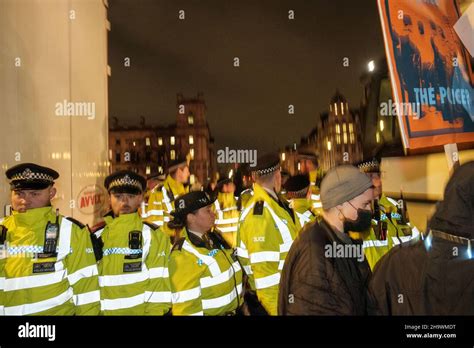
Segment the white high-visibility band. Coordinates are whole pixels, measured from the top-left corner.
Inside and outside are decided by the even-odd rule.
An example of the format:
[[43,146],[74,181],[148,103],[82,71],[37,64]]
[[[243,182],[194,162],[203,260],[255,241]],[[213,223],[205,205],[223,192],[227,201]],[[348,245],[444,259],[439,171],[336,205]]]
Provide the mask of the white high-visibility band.
[[280,254],[279,252],[267,251],[262,251],[264,252],[259,252],[251,253],[250,256],[250,260],[251,264],[253,264],[263,262],[279,262],[280,260]]
[[170,291],[166,291],[154,292],[146,291],[145,294],[146,302],[151,303],[171,303],[171,293]]
[[148,214],[144,211],[142,211],[141,215],[141,219],[142,218],[144,219],[148,217]]
[[282,221],[276,214],[267,202],[264,202],[264,207],[266,207],[269,211],[273,219],[277,226],[282,238],[283,242],[283,243],[287,243],[291,241],[293,241],[293,239],[289,230],[288,226],[282,222]]
[[167,212],[171,212],[173,209],[171,203],[170,205],[170,200],[168,199],[168,195],[166,190],[164,186],[162,188],[163,197],[163,201],[161,202],[165,203],[167,210]]
[[4,311],[5,315],[18,315],[22,316],[25,315],[29,315],[42,312],[61,305],[70,300],[73,296],[73,290],[70,286],[66,291],[59,295],[42,301],[22,305],[7,307],[9,306],[4,306]]
[[279,263],[278,270],[281,271],[283,269],[285,260],[283,260],[279,261]]
[[383,247],[388,246],[388,240],[374,240],[373,243],[375,247]]
[[251,205],[244,209],[244,210],[241,214],[240,218],[240,222],[244,221],[246,217],[253,207],[254,207],[255,203],[252,203]]
[[209,270],[210,270],[212,276],[216,276],[220,274],[222,272],[221,271],[217,262],[215,258],[210,256],[199,253],[192,245],[185,240],[183,243],[182,248],[183,249],[189,252],[197,257],[198,259],[202,260],[203,263],[207,265]]
[[237,218],[220,219],[216,219],[215,222],[215,224],[219,225],[222,224],[231,224],[238,223],[239,219],[239,218],[235,217]]
[[202,311],[195,313],[189,315],[192,316],[204,316],[204,315],[203,311]]
[[314,200],[320,200],[320,195],[318,194],[311,194],[311,199]]
[[[149,253],[151,242],[151,229],[147,224],[143,224],[142,229],[143,247],[142,256],[142,260],[145,261],[146,260]],[[146,262],[142,262],[142,270],[147,270]]]
[[174,304],[181,303],[199,298],[201,295],[201,289],[199,286],[194,288],[187,290],[172,293],[172,303]]
[[4,289],[5,278],[4,277],[0,277],[0,291],[3,291]]
[[148,279],[148,272],[139,272],[137,273],[123,274],[115,275],[111,275],[99,276],[99,283],[100,287],[112,286],[116,286],[127,285],[144,281]]
[[149,275],[150,279],[159,278],[168,278],[169,276],[169,272],[168,268],[162,267],[155,267],[157,268],[153,268],[149,269]]
[[97,265],[93,264],[95,265],[88,266],[81,269],[69,275],[68,274],[68,278],[70,285],[73,285],[83,278],[91,277],[99,274],[98,273]]
[[203,299],[202,302],[202,308],[205,309],[219,308],[227,305],[231,303],[237,297],[237,293],[240,295],[242,291],[242,284],[237,285],[237,292],[234,287],[231,292],[225,295],[212,299]]
[[395,200],[389,197],[386,197],[389,202],[395,206],[398,207],[398,202]]
[[412,238],[414,238],[420,235],[420,232],[416,226],[413,226],[412,229]]
[[58,283],[66,279],[67,275],[67,270],[62,270],[57,272],[45,274],[41,274],[29,276],[14,278],[6,278],[4,284],[4,292],[33,288],[50,285]]
[[372,240],[366,240],[368,241],[363,241],[363,248],[367,248],[374,247],[374,244]]
[[301,226],[305,225],[306,223],[310,221],[310,219],[308,215],[303,214],[296,212],[298,218]]
[[233,210],[237,210],[237,206],[234,206],[230,207],[222,209],[223,212],[231,211]]
[[0,305],[0,316],[4,316],[5,315],[4,310],[4,306],[2,305]]
[[396,237],[392,237],[392,242],[393,240],[394,245],[396,245],[400,244],[400,240]]
[[159,227],[164,225],[164,222],[159,220],[155,221],[151,221],[152,225],[153,223],[154,225]]
[[170,217],[166,216],[164,218],[164,222],[169,222],[171,220]]
[[322,208],[322,203],[318,202],[314,202],[312,205],[312,207],[317,208]]
[[247,258],[249,258],[248,251],[245,249],[239,247],[235,248],[237,249],[237,256]]
[[273,274],[265,277],[259,278],[255,278],[255,285],[256,289],[262,289],[270,287],[276,285],[278,285],[280,281],[280,273],[275,273]]
[[219,212],[221,210],[220,205],[220,204],[217,199],[214,201],[214,204],[217,212]]
[[85,293],[76,295],[73,296],[73,299],[75,306],[79,306],[89,304],[95,302],[99,302],[100,300],[100,291],[98,290],[97,290]]
[[[412,238],[412,236],[401,236],[399,237],[402,243],[404,243],[410,241]],[[395,238],[394,236],[393,238]]]
[[218,229],[219,231],[224,233],[237,232],[237,226],[231,226],[229,227],[218,227]]
[[130,297],[126,298],[110,299],[104,299],[100,301],[101,303],[101,309],[104,310],[115,310],[129,308],[137,306],[144,303],[145,299],[144,297],[144,293],[142,293],[135,296]]
[[215,277],[207,277],[200,279],[201,288],[206,288],[214,286],[228,281],[233,278],[234,274],[239,271],[241,270],[241,268],[238,262],[234,262],[231,267],[227,270]]
[[62,218],[60,227],[59,238],[59,248],[57,257],[57,261],[64,259],[66,255],[70,253],[71,236],[72,226],[72,222],[66,218]]
[[105,229],[105,226],[95,232],[94,233],[97,238],[100,238]]
[[162,203],[157,201],[154,201],[153,204],[156,205],[162,205]]
[[163,216],[163,210],[159,210],[153,209],[147,212],[148,216]]
[[310,186],[316,186],[314,182],[312,182],[311,181]]
[[249,275],[253,274],[253,273],[252,269],[250,265],[247,266],[243,265],[244,270],[247,275]]

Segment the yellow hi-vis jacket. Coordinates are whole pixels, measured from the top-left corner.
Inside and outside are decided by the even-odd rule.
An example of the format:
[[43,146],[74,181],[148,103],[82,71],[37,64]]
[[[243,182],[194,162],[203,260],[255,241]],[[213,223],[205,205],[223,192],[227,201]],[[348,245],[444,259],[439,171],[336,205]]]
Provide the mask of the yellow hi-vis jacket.
[[[407,242],[412,239],[420,236],[419,230],[414,226],[409,223],[405,224],[401,224],[401,216],[397,212],[397,202],[391,198],[382,195],[379,204],[381,212],[380,222],[373,219],[371,229],[367,232],[360,233],[352,232],[349,233],[350,237],[354,239],[362,239],[363,241],[364,254],[368,262],[371,269],[373,270],[378,261],[394,246],[401,243]],[[385,223],[387,227],[387,236],[385,240],[379,240],[375,232],[379,223]]]
[[294,198],[289,201],[290,205],[290,208],[292,208],[295,214],[295,222],[298,228],[298,234],[305,224],[315,220],[315,216],[311,209],[312,205],[311,201],[305,198]]
[[51,206],[28,210],[24,213],[13,212],[12,216],[7,217],[1,221],[0,225],[7,229],[5,242],[1,245],[0,256],[0,315],[99,315],[100,303],[100,297],[98,281],[98,273],[89,232],[85,226],[70,218],[59,216],[59,235],[56,245],[56,253],[50,254],[43,253],[45,241],[45,229],[48,222],[55,223],[56,215]]
[[172,291],[172,315],[223,315],[235,313],[242,301],[242,271],[240,265],[233,255],[233,251],[216,232],[208,232],[209,240],[213,240],[212,244],[206,244],[198,237],[184,229],[181,233],[184,237],[177,241],[174,245],[171,253],[169,265]]
[[239,209],[240,211],[244,210],[247,206],[249,202],[253,196],[253,187],[243,190],[240,194],[238,203]]
[[150,194],[146,215],[146,221],[150,222],[160,227],[164,232],[170,236],[174,236],[174,230],[168,228],[167,223],[173,218],[170,214],[174,209],[174,201],[177,197],[189,192],[189,189],[182,184],[177,182],[168,174],[164,183],[155,187]]
[[280,277],[286,256],[297,233],[298,228],[287,211],[283,208],[258,184],[254,184],[254,194],[248,205],[241,213],[237,235],[237,255],[248,277],[250,288],[255,291],[260,302],[269,315],[277,315],[277,308]]
[[237,206],[237,201],[232,193],[225,193],[219,192],[217,198],[214,203],[213,210],[216,214],[215,226],[229,246],[234,248],[236,244],[236,238],[238,221],[240,213]]
[[[171,297],[168,267],[168,259],[171,246],[168,236],[151,224],[143,223],[138,212],[137,213],[123,214],[117,217],[107,216],[104,219],[105,224],[94,232],[95,236],[102,241],[102,258],[98,261],[99,271],[99,279],[101,298],[101,311],[103,315],[163,315],[170,311],[171,305]],[[139,247],[131,246],[129,242],[132,237],[132,231],[141,241]]]
[[311,210],[315,215],[322,215],[322,205],[320,197],[320,190],[318,186],[316,186],[316,181],[318,174],[318,170],[314,170],[309,173],[310,187],[311,194],[310,198],[312,203]]

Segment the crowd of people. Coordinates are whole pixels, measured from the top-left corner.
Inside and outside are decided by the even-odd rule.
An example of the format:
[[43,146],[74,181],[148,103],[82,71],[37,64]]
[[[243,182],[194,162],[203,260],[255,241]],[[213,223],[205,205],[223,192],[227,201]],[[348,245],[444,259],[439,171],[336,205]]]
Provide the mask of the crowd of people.
[[411,223],[403,200],[397,201],[383,194],[379,160],[370,158],[356,165],[338,165],[322,175],[313,154],[301,154],[301,172],[291,177],[281,171],[279,155],[271,153],[260,156],[239,195],[232,177],[222,175],[215,184],[205,189],[191,190],[188,184],[190,173],[187,159],[178,159],[169,164],[165,177],[147,179],[130,170],[114,172],[105,178],[104,185],[110,197],[110,210],[99,224],[89,227],[70,217],[62,216],[50,203],[57,193],[54,184],[60,175],[55,170],[32,163],[23,163],[6,170],[6,176],[10,183],[12,214],[0,220],[0,315],[366,315],[447,315],[474,314],[474,263],[470,246],[474,239],[474,162],[469,162],[456,169],[446,186],[443,201],[439,202],[426,230],[421,232]]

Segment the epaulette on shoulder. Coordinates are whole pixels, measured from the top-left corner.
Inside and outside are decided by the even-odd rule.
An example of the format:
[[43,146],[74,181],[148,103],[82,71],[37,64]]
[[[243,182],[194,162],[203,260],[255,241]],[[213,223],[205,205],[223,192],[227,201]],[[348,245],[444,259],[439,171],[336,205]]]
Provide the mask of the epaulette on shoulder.
[[182,248],[182,246],[185,240],[185,237],[183,237],[179,239],[173,244],[171,251],[172,253],[175,249],[176,250],[180,251]]
[[143,221],[143,224],[147,225],[149,227],[153,230],[156,230],[160,227],[152,223],[147,221]]
[[83,224],[79,221],[71,217],[67,217],[65,218],[77,225],[82,229],[86,227],[87,226]]
[[105,227],[106,224],[105,221],[102,221],[98,223],[90,228],[91,233],[94,233],[101,229]]
[[262,199],[261,201],[257,201],[254,206],[253,211],[253,215],[263,215],[263,212],[264,202]]

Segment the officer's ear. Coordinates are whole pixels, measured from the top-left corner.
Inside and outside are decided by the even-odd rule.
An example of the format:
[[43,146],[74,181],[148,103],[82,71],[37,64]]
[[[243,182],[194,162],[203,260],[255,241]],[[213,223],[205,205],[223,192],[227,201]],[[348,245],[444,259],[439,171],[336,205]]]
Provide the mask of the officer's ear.
[[56,188],[54,186],[50,186],[49,197],[50,200],[52,200],[55,196],[57,192]]

